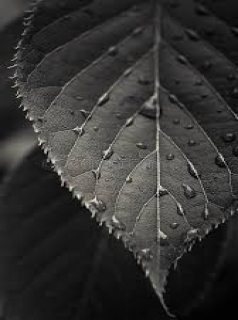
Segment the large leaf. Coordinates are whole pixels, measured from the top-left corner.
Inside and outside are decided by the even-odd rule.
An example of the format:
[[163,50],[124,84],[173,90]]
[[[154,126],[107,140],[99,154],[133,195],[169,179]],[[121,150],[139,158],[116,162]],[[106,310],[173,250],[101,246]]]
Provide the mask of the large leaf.
[[[91,211],[101,223],[105,223],[116,236],[121,238],[143,266],[161,300],[169,269],[197,239],[202,239],[212,228],[217,226],[236,211],[237,177],[237,155],[236,136],[238,127],[236,110],[237,106],[236,69],[238,41],[237,35],[225,22],[208,11],[196,1],[155,1],[123,0],[116,2],[112,0],[95,0],[86,5],[81,1],[67,1],[63,11],[58,10],[59,3],[53,4],[55,16],[44,11],[44,0],[35,10],[35,19],[30,15],[27,19],[27,28],[16,57],[17,63],[16,77],[23,103],[44,147],[62,180]],[[216,35],[208,44],[206,32],[212,26],[216,28]]]
[[[0,202],[0,314],[6,320],[14,319],[27,320],[70,320],[79,319],[88,320],[103,319],[107,320],[114,319],[126,320],[143,319],[168,319],[150,285],[131,255],[124,250],[122,243],[109,236],[106,228],[97,226],[91,219],[90,213],[77,202],[65,188],[61,188],[56,174],[52,172],[50,164],[46,162],[43,154],[39,149],[32,152],[12,174],[1,187]],[[228,290],[230,286],[224,285],[220,286],[216,276],[221,273],[221,267],[227,266],[226,252],[228,248],[234,247],[234,243],[231,239],[235,224],[233,220],[228,225],[218,229],[183,258],[177,269],[170,273],[169,282],[166,298],[172,310],[181,315],[196,307],[188,319],[200,319],[214,316],[218,306],[210,307],[212,302],[216,303],[219,297],[217,293],[219,288]],[[216,288],[211,291],[211,284]],[[213,298],[216,291],[216,299]]]

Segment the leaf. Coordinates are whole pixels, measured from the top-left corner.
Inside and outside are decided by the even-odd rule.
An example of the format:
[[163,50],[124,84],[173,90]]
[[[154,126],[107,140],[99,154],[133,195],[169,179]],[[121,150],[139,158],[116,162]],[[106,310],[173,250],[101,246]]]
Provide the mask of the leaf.
[[[236,109],[237,89],[236,66],[238,39],[229,26],[195,1],[152,1],[146,3],[136,0],[114,2],[110,0],[93,0],[87,5],[77,1],[77,7],[68,7],[66,16],[61,14],[48,22],[47,11],[42,9],[44,1],[37,6],[35,20],[30,16],[26,31],[17,56],[17,83],[19,87],[18,95],[23,97],[23,104],[39,135],[39,140],[48,154],[62,180],[80,201],[88,207],[100,223],[104,223],[133,252],[145,270],[162,302],[169,269],[197,240],[201,240],[210,230],[223,222],[237,210],[237,155],[236,136],[238,127]],[[204,30],[214,25],[218,35],[208,43]]]
[[[32,152],[11,175],[1,187],[0,202],[0,223],[1,227],[0,240],[0,295],[1,315],[6,320],[14,318],[28,320],[60,320],[68,320],[81,319],[88,320],[113,318],[122,320],[144,318],[155,319],[168,319],[150,285],[131,255],[124,250],[121,242],[116,241],[113,237],[109,237],[106,228],[97,226],[91,219],[90,213],[77,202],[65,188],[61,188],[56,174],[52,172],[50,163],[46,162],[44,155],[38,148]],[[189,319],[199,319],[216,314],[217,305],[210,309],[211,300],[216,302],[219,296],[214,300],[214,291],[211,290],[223,265],[227,266],[227,260],[224,259],[228,249],[234,245],[230,235],[236,223],[232,222],[217,230],[184,257],[176,270],[171,272],[166,297],[172,310],[180,314],[191,311],[192,307],[196,307]],[[220,286],[218,281],[215,290],[216,294]],[[222,290],[226,289],[223,283]]]

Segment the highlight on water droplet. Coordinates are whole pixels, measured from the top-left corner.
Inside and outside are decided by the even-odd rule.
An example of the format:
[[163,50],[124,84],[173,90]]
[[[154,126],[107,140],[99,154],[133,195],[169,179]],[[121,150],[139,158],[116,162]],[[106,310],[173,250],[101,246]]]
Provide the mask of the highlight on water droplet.
[[96,180],[99,180],[101,176],[100,167],[96,168],[98,169],[92,170],[92,172],[94,175]]
[[179,223],[175,222],[174,222],[170,224],[170,228],[174,230],[178,228],[179,227]]
[[235,134],[230,132],[231,133],[227,133],[222,136],[223,141],[227,143],[233,142],[236,138],[236,135]]
[[169,162],[170,161],[174,160],[175,157],[174,154],[171,153],[167,155],[166,158]]
[[195,195],[197,194],[195,190],[191,187],[188,185],[184,184],[182,185],[184,192],[184,194],[187,199],[191,199],[197,196]]
[[110,146],[107,150],[103,151],[103,158],[104,160],[108,160],[112,157],[113,153],[113,150]]
[[80,136],[82,136],[85,132],[85,130],[81,127],[78,126],[76,127],[73,129],[72,129],[74,133]]
[[118,53],[119,52],[118,47],[114,46],[111,46],[108,50],[108,54],[111,56],[116,56]]
[[107,103],[110,99],[110,97],[109,93],[105,93],[104,95],[100,97],[97,104],[98,106],[102,106]]
[[147,145],[146,145],[143,143],[136,143],[136,147],[143,150],[147,149]]
[[226,166],[225,160],[223,156],[220,154],[219,153],[215,159],[215,163],[216,163],[218,167],[223,168],[227,167]]

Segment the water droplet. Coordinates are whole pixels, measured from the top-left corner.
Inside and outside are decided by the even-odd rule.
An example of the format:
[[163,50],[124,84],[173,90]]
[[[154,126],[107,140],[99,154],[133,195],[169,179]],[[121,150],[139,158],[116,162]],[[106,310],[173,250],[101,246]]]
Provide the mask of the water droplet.
[[113,215],[111,222],[112,227],[120,231],[125,231],[126,229],[125,225],[121,222],[114,216]]
[[203,67],[204,70],[208,70],[211,69],[212,66],[212,62],[208,60],[204,62]]
[[129,127],[133,125],[134,121],[134,117],[130,117],[132,118],[128,118],[126,122],[126,127]]
[[143,150],[147,149],[147,147],[144,143],[138,143],[136,144],[137,148],[141,149],[145,149]]
[[145,103],[141,112],[140,113],[145,116],[149,118],[155,119],[156,117],[156,107],[154,103],[154,99],[152,97],[150,100]]
[[80,136],[82,136],[85,132],[85,130],[81,127],[78,126],[74,128],[73,131],[74,133]]
[[87,118],[90,114],[90,112],[83,109],[80,110],[80,111],[84,118]]
[[104,95],[100,97],[97,104],[99,105],[97,106],[102,106],[107,103],[110,99],[110,97],[109,93],[105,93]]
[[236,36],[238,37],[238,28],[234,27],[232,28],[231,29],[232,33]]
[[108,54],[111,56],[116,56],[118,53],[118,48],[115,46],[111,46],[108,50]]
[[79,96],[77,96],[76,99],[80,101],[83,101],[85,99],[83,97]]
[[132,68],[127,68],[129,69],[125,70],[124,75],[126,77],[128,77],[132,72]]
[[220,154],[215,158],[215,163],[216,163],[218,167],[222,168],[226,167],[225,161],[223,156]]
[[206,93],[202,93],[201,96],[202,99],[206,99],[209,95]]
[[196,142],[195,141],[191,139],[191,140],[188,141],[188,145],[191,146],[195,146],[196,144]]
[[198,86],[202,86],[203,84],[203,83],[202,79],[199,79],[195,81],[195,85]]
[[175,223],[171,223],[170,226],[170,228],[175,230],[176,229],[179,227],[179,223],[173,222]]
[[168,191],[165,189],[161,187],[160,186],[159,193],[159,197],[166,196],[164,195],[168,195]]
[[96,168],[98,169],[92,170],[92,172],[94,175],[96,180],[99,180],[101,176],[100,168]]
[[173,123],[176,125],[180,124],[180,120],[179,119],[175,119],[174,118]]
[[128,183],[128,184],[133,182],[133,181],[132,177],[128,176],[126,179],[126,183]]
[[123,115],[120,113],[118,113],[115,115],[117,119],[123,119]]
[[133,32],[133,36],[137,36],[142,34],[144,29],[142,28],[144,27],[138,27],[134,29]]
[[178,100],[176,96],[172,94],[170,94],[169,97],[169,101],[173,104],[178,104]]
[[174,160],[175,156],[171,153],[167,155],[166,158],[168,161]]
[[233,142],[236,138],[236,135],[233,133],[226,133],[226,134],[222,136],[223,141],[229,143],[229,142]]
[[235,74],[231,73],[230,72],[227,76],[227,80],[230,81],[234,81],[236,78]]
[[168,236],[160,230],[159,231],[159,243],[161,246],[165,246],[169,245]]
[[200,4],[198,4],[195,9],[195,11],[198,15],[203,16],[208,16],[209,14],[208,10],[202,5]]
[[232,97],[234,98],[238,98],[238,88],[234,88],[232,92]]
[[184,127],[184,128],[188,130],[190,130],[194,128],[194,125],[193,124],[189,124]]
[[198,41],[200,39],[198,34],[193,30],[189,29],[187,29],[186,32],[187,35],[190,40],[194,41]]
[[177,61],[182,64],[187,65],[187,61],[186,57],[182,55],[178,55],[177,57]]
[[209,215],[209,210],[207,205],[206,205],[202,214],[202,217],[205,219],[203,220],[207,220]]
[[185,239],[189,242],[192,241],[196,239],[198,235],[198,229],[192,229],[188,231],[187,234],[187,239]]
[[112,157],[113,153],[113,149],[111,148],[108,149],[104,151],[103,152],[103,158],[104,160],[108,160]]
[[233,149],[233,153],[237,158],[238,154],[238,145],[237,145],[236,146],[235,145]]
[[140,85],[149,85],[151,82],[149,79],[144,76],[140,76],[142,77],[139,77],[138,82]]
[[141,250],[139,254],[140,258],[145,261],[150,261],[154,258],[153,257],[151,250],[146,248],[146,249]]
[[188,165],[188,171],[191,176],[196,179],[198,179],[199,175],[195,168],[191,162],[189,162]]
[[187,199],[191,199],[195,197],[196,195],[196,191],[191,187],[189,185],[183,184],[182,186],[184,190],[184,194]]
[[180,216],[184,216],[185,214],[185,212],[181,205],[182,204],[177,203],[177,214]]

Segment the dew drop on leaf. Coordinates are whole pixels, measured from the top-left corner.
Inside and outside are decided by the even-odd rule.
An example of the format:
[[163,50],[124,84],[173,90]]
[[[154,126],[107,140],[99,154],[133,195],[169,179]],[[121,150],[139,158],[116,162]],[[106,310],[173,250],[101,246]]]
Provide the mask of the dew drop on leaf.
[[111,148],[108,149],[104,151],[103,152],[103,158],[104,160],[108,160],[112,157],[113,153],[113,149]]
[[206,205],[202,214],[202,217],[205,219],[203,220],[207,220],[209,215],[209,210],[207,206]]
[[199,15],[204,16],[208,16],[209,14],[208,10],[202,5],[200,4],[199,3],[196,7],[195,12]]
[[132,177],[128,176],[126,179],[126,183],[132,183],[133,181]]
[[212,66],[212,62],[208,60],[204,62],[203,67],[204,70],[210,70]]
[[198,179],[199,175],[195,168],[191,162],[189,162],[188,165],[188,171],[191,176],[196,179]]
[[167,155],[166,158],[168,161],[174,160],[175,156],[171,153]]
[[96,180],[99,180],[101,176],[100,168],[96,168],[98,169],[92,170],[92,174],[93,173]]
[[181,205],[182,204],[177,203],[177,214],[180,216],[184,216],[185,214],[185,212]]
[[138,143],[136,144],[137,148],[145,150],[146,148],[147,150],[147,146],[143,143]]
[[149,85],[151,82],[149,79],[143,76],[141,76],[140,78],[139,76],[138,83],[141,85]]
[[175,119],[174,118],[173,123],[176,125],[180,124],[180,120],[179,119]]
[[189,146],[195,146],[196,144],[197,143],[193,140],[189,140],[188,143]]
[[185,129],[190,130],[192,130],[194,128],[193,124],[189,124],[185,126]]
[[169,97],[169,101],[174,104],[177,104],[178,102],[178,100],[176,96],[172,94],[170,94]]
[[200,39],[198,34],[194,31],[190,29],[187,29],[186,32],[187,35],[190,40],[194,41],[198,41]]
[[111,56],[116,56],[117,55],[119,51],[117,47],[115,46],[113,46],[108,49],[108,54]]
[[233,81],[237,78],[236,77],[233,73],[229,73],[227,76],[227,80],[229,81]]
[[85,132],[83,128],[82,127],[78,127],[78,126],[74,128],[73,131],[74,133],[80,136],[82,136]]
[[220,153],[215,159],[215,163],[216,163],[218,167],[222,168],[226,167],[226,165],[223,157]]
[[178,55],[177,57],[177,61],[182,64],[186,65],[187,64],[187,60],[185,56],[181,55]]
[[144,27],[138,27],[133,30],[133,35],[136,36],[141,35],[142,34],[144,29],[142,28]]
[[110,99],[110,97],[109,93],[105,93],[104,95],[99,98],[98,102],[98,106],[102,106],[107,103]]
[[238,28],[234,27],[232,28],[231,29],[232,33],[236,36],[238,37]]
[[126,123],[126,127],[129,127],[133,125],[134,121],[134,117],[130,117],[132,118],[127,119]]
[[229,142],[233,142],[236,138],[236,135],[233,133],[226,133],[226,134],[222,136],[223,141],[229,143]]
[[91,113],[83,109],[80,110],[81,114],[85,117],[83,118],[87,118],[90,114]]
[[175,222],[170,224],[170,228],[174,230],[178,228],[179,227],[179,223]]
[[196,195],[196,191],[191,187],[185,184],[182,185],[184,190],[184,194],[187,199],[191,199],[195,197]]
[[234,98],[238,98],[238,88],[234,88],[232,92],[232,97]]
[[161,187],[159,190],[159,196],[161,197],[167,195],[168,195],[168,191],[165,189]]

